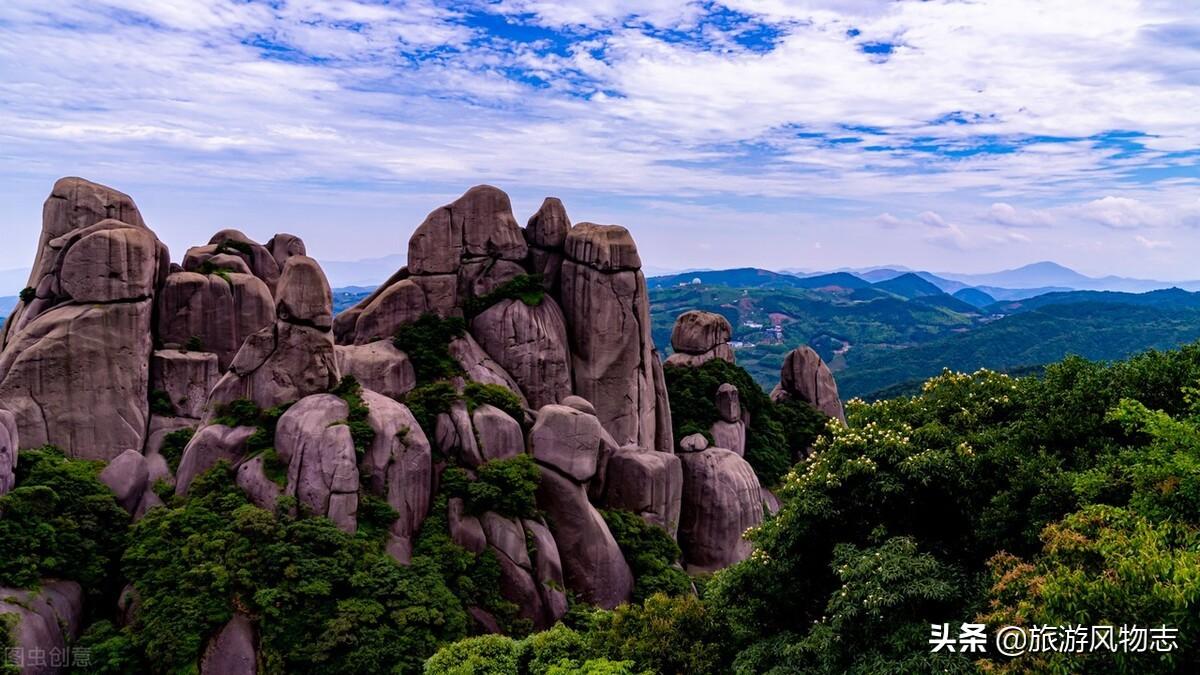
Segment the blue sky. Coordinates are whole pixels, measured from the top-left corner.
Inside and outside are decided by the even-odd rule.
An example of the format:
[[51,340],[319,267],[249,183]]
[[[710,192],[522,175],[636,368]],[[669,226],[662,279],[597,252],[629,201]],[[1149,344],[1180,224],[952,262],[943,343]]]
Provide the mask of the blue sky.
[[563,197],[573,221],[618,222],[632,229],[647,263],[660,268],[713,267],[828,268],[895,263],[941,271],[987,271],[1050,258],[1089,273],[1177,279],[1200,278],[1200,18],[1193,0],[745,0],[670,2],[661,0],[400,2],[308,0],[6,0],[0,8],[0,225],[0,269],[28,265],[36,242],[42,202],[55,177],[79,174],[129,192],[176,257],[220,228],[238,227],[264,240],[277,230],[300,234],[320,259],[349,260],[403,252],[409,235],[426,213],[477,182],[508,190],[522,222],[547,194]]

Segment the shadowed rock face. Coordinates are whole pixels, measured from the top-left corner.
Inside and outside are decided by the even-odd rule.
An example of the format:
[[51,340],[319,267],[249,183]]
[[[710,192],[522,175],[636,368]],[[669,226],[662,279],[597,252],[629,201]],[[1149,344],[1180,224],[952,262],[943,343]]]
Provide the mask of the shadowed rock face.
[[77,457],[107,460],[130,448],[143,448],[148,420],[148,388],[153,298],[169,260],[166,249],[146,226],[129,196],[81,179],[71,178],[58,181],[43,209],[42,232],[30,282],[35,294],[30,303],[21,302],[7,321],[0,358],[0,407],[13,413],[22,443],[31,448],[50,443]]
[[[567,612],[567,593],[610,609],[633,596],[633,573],[598,509],[625,509],[679,537],[690,569],[707,572],[743,558],[749,549],[740,534],[762,518],[762,492],[742,457],[747,424],[734,387],[721,387],[716,402],[721,418],[711,429],[716,448],[701,435],[683,441],[676,456],[663,368],[650,334],[648,295],[634,238],[622,226],[571,223],[561,202],[549,197],[524,228],[518,226],[505,193],[483,185],[429,214],[410,240],[408,266],[335,322],[328,281],[297,236],[279,233],[263,245],[236,230],[222,230],[175,265],[125,194],[77,179],[63,179],[48,200],[29,303],[19,306],[5,329],[0,357],[0,494],[12,488],[18,448],[53,443],[78,456],[110,460],[101,477],[135,519],[162,503],[151,487],[161,479],[184,496],[198,475],[225,461],[235,470],[236,484],[261,508],[274,509],[285,495],[346,531],[356,530],[359,493],[382,497],[397,513],[383,545],[401,565],[411,562],[414,540],[435,501],[445,457],[473,472],[485,464],[529,453],[541,471],[536,516],[517,518],[469,511],[461,499],[447,499],[448,534],[469,552],[494,552],[501,567],[501,591],[536,628],[550,627]],[[402,399],[419,385],[413,361],[390,341],[397,329],[429,312],[466,319],[466,330],[445,346],[461,372],[448,381],[459,396],[424,430]],[[210,639],[197,665],[202,673],[256,672],[260,661],[254,619],[239,614]],[[676,355],[690,359],[731,358],[728,322],[716,315],[688,313],[673,336]],[[287,405],[269,440],[258,427],[217,425],[221,407],[243,398],[264,410]],[[173,476],[161,451],[168,432],[196,427]],[[363,411],[332,392],[345,373],[357,378]],[[499,622],[481,607],[467,607],[479,628],[499,631]],[[529,284],[504,286],[529,273],[543,275],[543,294]],[[510,402],[490,388],[467,388],[471,382],[499,386],[515,395]],[[265,440],[276,453],[253,453]]]
[[777,401],[791,399],[803,401],[827,415],[845,423],[844,409],[839,397],[835,380],[830,370],[815,351],[807,346],[801,346],[788,353],[782,366],[780,383],[771,393],[772,399]]

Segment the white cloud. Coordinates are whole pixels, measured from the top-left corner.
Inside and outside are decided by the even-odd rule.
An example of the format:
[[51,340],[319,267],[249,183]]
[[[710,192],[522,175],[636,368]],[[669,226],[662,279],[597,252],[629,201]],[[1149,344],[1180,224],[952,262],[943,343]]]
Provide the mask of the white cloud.
[[1173,244],[1169,241],[1163,240],[1157,240],[1148,238],[1141,235],[1136,235],[1134,238],[1140,245],[1147,249],[1153,250],[1156,249],[1169,249],[1173,248]]

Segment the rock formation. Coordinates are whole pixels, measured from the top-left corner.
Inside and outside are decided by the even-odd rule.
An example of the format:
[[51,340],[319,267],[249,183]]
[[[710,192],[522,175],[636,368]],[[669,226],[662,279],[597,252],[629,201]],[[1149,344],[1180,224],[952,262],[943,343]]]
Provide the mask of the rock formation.
[[[67,653],[67,649],[81,633],[84,612],[82,587],[74,581],[43,580],[38,591],[4,588],[0,588],[0,621],[11,621],[9,635],[12,645],[4,645],[5,650],[19,648],[22,665],[20,672],[24,675],[53,675],[65,671],[68,663],[51,662],[51,655],[59,655],[58,661]],[[6,660],[17,653],[4,651]]]
[[668,365],[698,366],[712,359],[720,359],[733,363],[735,358],[729,342],[732,334],[731,326],[726,318],[718,314],[693,309],[678,316],[672,330],[671,340],[673,353],[667,360]]
[[[408,264],[366,299],[334,319],[329,283],[298,237],[279,233],[262,245],[238,230],[221,230],[174,265],[127,195],[78,179],[63,179],[47,201],[31,289],[5,326],[0,354],[0,495],[12,487],[18,448],[54,443],[73,456],[108,460],[99,477],[136,519],[162,503],[153,487],[161,481],[185,496],[198,476],[224,461],[253,505],[270,510],[292,504],[299,515],[327,517],[346,532],[357,530],[360,500],[375,495],[397,511],[383,544],[396,562],[410,564],[418,534],[430,523],[444,524],[452,541],[474,554],[494,554],[501,568],[501,592],[535,628],[549,627],[566,614],[568,593],[605,608],[633,598],[634,574],[600,509],[631,511],[680,540],[688,570],[707,572],[744,558],[750,548],[741,533],[762,520],[763,493],[743,455],[748,423],[736,387],[722,386],[714,403],[721,414],[710,433],[681,439],[677,456],[662,365],[650,335],[648,292],[634,238],[622,226],[571,223],[560,201],[548,198],[521,229],[506,194],[482,185],[429,214],[410,239]],[[535,510],[513,518],[439,494],[449,465],[476,481],[487,465],[529,454],[540,473]],[[670,365],[697,366],[713,358],[733,361],[729,323],[720,316],[690,311],[675,327]],[[198,664],[200,672],[255,672],[259,666],[254,618],[238,614],[208,642]],[[454,328],[443,344],[420,345],[407,354],[392,341],[400,329],[431,314]],[[163,454],[168,434],[194,428],[173,472]],[[479,630],[500,630],[502,622],[483,607],[467,607]],[[40,644],[58,639],[36,611]],[[448,373],[426,382],[432,358]],[[432,388],[447,399],[434,405],[419,398]],[[802,376],[785,377],[797,397]]]
[[839,397],[835,380],[828,367],[814,350],[806,345],[793,350],[786,355],[781,371],[780,383],[771,393],[772,400],[779,401],[791,399],[802,401],[831,417],[836,418],[844,424],[846,420],[842,403]]

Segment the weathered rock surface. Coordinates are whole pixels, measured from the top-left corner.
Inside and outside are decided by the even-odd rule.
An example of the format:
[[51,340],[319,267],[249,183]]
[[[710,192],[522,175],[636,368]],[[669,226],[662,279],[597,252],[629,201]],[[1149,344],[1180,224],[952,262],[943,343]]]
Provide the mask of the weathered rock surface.
[[680,440],[680,445],[679,450],[686,453],[703,451],[709,447],[709,442],[701,433],[693,433]]
[[229,427],[217,424],[212,424],[200,428],[185,448],[176,473],[176,494],[185,494],[193,480],[216,465],[223,460],[235,467],[244,458],[246,442],[257,430],[252,427]]
[[0,410],[0,497],[11,490],[15,485],[15,470],[18,459],[19,443],[18,431],[15,417],[6,410]]
[[530,306],[519,300],[504,300],[487,309],[472,320],[471,332],[480,345],[517,383],[532,407],[537,408],[560,401],[572,392],[571,365],[565,320],[561,310],[552,297],[546,297],[536,306]]
[[286,233],[277,233],[269,240],[265,246],[271,253],[281,271],[284,267],[288,259],[294,256],[306,256],[306,246],[302,239],[298,236]]
[[424,290],[412,279],[404,279],[390,286],[369,304],[363,308],[357,319],[354,337],[355,344],[364,344],[393,337],[401,326],[415,321],[423,314],[429,311]]
[[342,376],[354,376],[363,387],[392,398],[399,398],[416,387],[416,377],[411,363],[406,354],[395,347],[391,340],[381,340],[361,345],[335,345],[335,353],[338,369]]
[[151,347],[151,301],[146,301],[80,305],[65,304],[46,311],[14,335],[0,357],[0,407],[14,414],[22,443],[27,447],[53,444],[71,456],[90,459],[109,459],[129,448],[143,447],[148,419],[148,388]]
[[462,500],[458,498],[450,498],[447,505],[449,529],[452,541],[468,551],[478,554],[486,550],[487,542],[480,520],[476,517],[466,512],[465,506]]
[[839,397],[835,380],[830,370],[813,349],[807,346],[801,346],[788,353],[782,366],[780,383],[771,394],[772,399],[776,401],[790,399],[803,401],[824,413],[845,423],[844,409]]
[[484,404],[477,407],[471,416],[472,422],[478,442],[479,451],[484,462],[514,457],[525,452],[525,440],[520,424],[505,412],[491,405]]
[[305,256],[292,256],[285,265],[277,305],[280,316],[275,324],[250,336],[239,350],[228,371],[217,384],[210,395],[209,413],[218,406],[243,397],[265,409],[331,389],[340,378],[333,346],[331,307],[327,281],[315,262]]
[[427,437],[407,407],[373,391],[364,389],[361,395],[369,410],[367,421],[376,434],[359,463],[359,479],[362,485],[373,493],[384,498],[399,515],[389,531],[392,536],[390,550],[402,564],[411,560],[412,541],[429,510],[432,485],[432,451]]
[[546,513],[561,559],[567,588],[577,593],[586,602],[609,609],[629,600],[633,586],[633,576],[616,542],[599,512],[589,502],[584,488],[551,468],[543,468],[537,495],[538,504]]
[[710,426],[710,433],[713,439],[713,446],[728,449],[740,456],[745,456],[746,430],[743,422],[727,422],[723,420],[719,420]]
[[211,639],[205,650],[200,663],[200,675],[255,675],[258,671],[256,640],[253,624],[246,615],[238,613]]
[[[14,615],[15,619],[9,635],[13,649],[19,649],[24,665],[20,669],[21,675],[53,675],[65,671],[66,664],[52,662],[51,655],[64,655],[68,646],[78,637],[83,617],[83,591],[78,583],[71,581],[43,580],[40,591],[0,588],[0,615]],[[6,653],[4,657],[15,656],[15,653]]]
[[674,537],[678,528],[682,498],[683,480],[682,466],[679,457],[673,454],[635,448],[621,448],[608,459],[606,467],[604,502],[607,507],[620,509],[639,514],[648,522],[662,528]]
[[280,460],[288,465],[286,494],[294,497],[314,514],[327,516],[342,530],[352,532],[356,529],[359,476],[355,446],[346,422],[350,407],[340,398],[330,394],[315,394],[299,400],[279,419],[276,429],[275,446]]
[[273,324],[275,320],[275,302],[267,285],[259,278],[249,274],[237,273],[204,275],[192,272],[176,272],[168,276],[157,300],[157,329],[159,340],[165,345],[179,348],[198,342],[200,350],[216,354],[221,371],[226,370],[247,337]]
[[484,461],[465,401],[458,400],[452,406],[448,412],[438,414],[435,431],[435,444],[439,451],[448,457],[455,458],[464,466],[472,469],[482,465]]
[[489,257],[519,262],[525,258],[527,249],[521,230],[512,214],[510,199],[504,192],[491,186],[482,185],[471,188],[457,200],[432,212],[418,228],[410,240],[408,252],[408,266],[411,274],[444,274],[457,272],[461,260],[464,256]]
[[696,310],[692,310],[679,315],[674,324],[671,336],[671,343],[674,351],[695,354],[702,354],[718,346],[729,342],[732,334],[732,328],[725,317],[715,313]]
[[534,579],[538,585],[543,609],[543,616],[540,626],[548,628],[564,616],[568,609],[561,559],[556,541],[544,522],[525,519],[521,521],[525,531],[526,539],[533,551]]
[[283,492],[283,487],[267,476],[263,455],[258,455],[245,461],[238,466],[236,474],[236,483],[254,505],[271,512],[275,511],[279,497]]
[[135,512],[148,486],[148,471],[146,459],[139,451],[130,449],[113,458],[99,474],[99,480],[112,490],[118,503],[131,514]]
[[562,266],[561,303],[567,324],[571,352],[574,393],[590,401],[596,408],[599,419],[619,445],[634,444],[643,447],[658,447],[663,440],[657,429],[656,401],[659,384],[654,372],[656,361],[650,332],[649,307],[645,280],[638,268],[640,263],[632,238],[624,228],[581,223],[570,230],[565,241],[567,257]]
[[747,529],[759,525],[763,519],[763,505],[760,485],[754,471],[744,459],[727,449],[711,448],[703,451],[678,455],[683,469],[683,493],[679,532],[679,540],[689,572],[711,572],[743,560],[749,556],[753,546],[741,536]]
[[462,368],[468,380],[485,384],[494,384],[506,387],[520,398],[523,405],[527,405],[525,397],[519,385],[505,369],[487,354],[468,332],[450,341],[448,348],[449,353]]
[[332,293],[326,278],[318,263],[313,259],[306,256],[299,255],[288,258],[280,275],[276,293],[277,304],[276,311],[278,319],[295,324],[310,326],[323,330],[330,330],[332,326]]
[[[215,233],[208,244],[213,248],[213,255],[224,253],[239,256],[246,262],[253,274],[263,280],[274,293],[282,269],[272,252],[239,230],[227,229]],[[185,257],[184,268],[190,270],[187,257]]]
[[175,416],[199,419],[203,416],[209,393],[220,377],[218,355],[205,352],[187,352],[179,350],[158,350],[153,353],[151,361],[151,391],[164,393],[169,401]]
[[536,461],[554,468],[579,483],[587,482],[596,474],[601,450],[603,430],[597,417],[567,406],[554,404],[545,406],[538,411],[537,419],[529,435],[530,451]]

